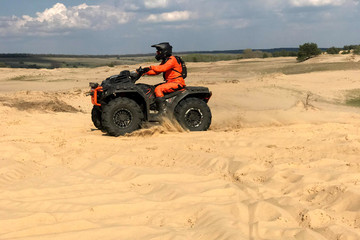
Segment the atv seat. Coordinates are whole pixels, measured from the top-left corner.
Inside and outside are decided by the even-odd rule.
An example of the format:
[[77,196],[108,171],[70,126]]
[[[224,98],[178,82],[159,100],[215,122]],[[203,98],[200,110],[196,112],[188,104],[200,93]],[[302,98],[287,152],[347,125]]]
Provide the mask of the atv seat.
[[184,88],[179,89],[174,92],[170,93],[165,93],[164,96],[165,99],[171,98],[181,93],[185,90],[186,90],[186,87],[182,87]]
[[185,89],[190,91],[193,92],[201,92],[208,91],[210,90],[206,87],[192,86],[188,86],[190,87],[185,87]]

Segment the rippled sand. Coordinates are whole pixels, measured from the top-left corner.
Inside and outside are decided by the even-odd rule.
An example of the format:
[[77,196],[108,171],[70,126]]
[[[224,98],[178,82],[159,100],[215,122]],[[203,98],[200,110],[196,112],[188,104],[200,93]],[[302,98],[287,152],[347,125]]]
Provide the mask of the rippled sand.
[[[91,106],[90,99],[84,95],[89,81],[99,81],[124,69],[133,69],[138,66],[121,66],[114,68],[37,70],[15,69],[0,69],[0,81],[3,87],[0,91],[0,227],[0,239],[77,239],[202,239],[206,240],[237,239],[360,239],[360,233],[360,109],[344,105],[347,94],[360,88],[360,70],[310,72],[287,75],[270,69],[296,63],[294,58],[277,58],[208,63],[189,63],[188,85],[208,86],[214,93],[209,103],[213,116],[211,128],[206,132],[186,132],[169,122],[162,124],[146,124],[143,129],[122,137],[110,137],[93,127],[90,116]],[[322,57],[303,63],[357,61],[357,59]],[[161,79],[146,77],[141,82],[155,83]]]

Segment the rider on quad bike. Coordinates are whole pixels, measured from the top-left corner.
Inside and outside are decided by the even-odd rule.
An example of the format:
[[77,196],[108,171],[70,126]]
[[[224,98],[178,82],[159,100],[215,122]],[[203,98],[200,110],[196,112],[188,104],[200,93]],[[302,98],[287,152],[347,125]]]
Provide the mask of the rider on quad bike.
[[157,66],[152,66],[143,68],[138,70],[139,74],[156,75],[163,73],[163,75],[165,82],[156,86],[154,91],[156,97],[155,101],[160,112],[160,113],[164,113],[166,111],[164,94],[171,93],[183,89],[186,85],[183,76],[183,66],[180,64],[185,64],[180,62],[179,58],[172,56],[172,46],[167,42],[163,42],[158,44],[153,45],[150,47],[155,47],[157,51],[155,56],[156,60],[160,61],[161,59],[161,64]]
[[[213,93],[207,87],[195,86],[186,86],[184,80],[187,74],[186,65],[179,56],[172,56],[172,47],[167,43],[161,43],[152,46],[158,49],[156,60],[163,60],[159,66],[152,66],[145,68],[139,68],[135,71],[123,70],[119,74],[108,77],[101,84],[93,82],[89,84],[91,88],[89,93],[93,106],[91,113],[92,121],[95,127],[112,136],[124,135],[132,132],[140,128],[144,122],[161,122],[164,115],[169,118],[178,122],[184,129],[192,131],[206,131],[210,126],[212,117],[210,109],[207,104]],[[154,85],[140,83],[136,83],[144,74],[153,75],[161,73],[163,72],[166,83]]]

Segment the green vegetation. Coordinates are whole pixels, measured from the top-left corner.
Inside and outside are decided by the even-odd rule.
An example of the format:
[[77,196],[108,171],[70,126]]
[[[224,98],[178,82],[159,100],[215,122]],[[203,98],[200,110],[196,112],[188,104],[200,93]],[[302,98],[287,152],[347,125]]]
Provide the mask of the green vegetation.
[[343,49],[342,54],[348,54],[353,53],[359,55],[360,55],[360,45],[345,45]]
[[14,77],[9,80],[13,81],[23,81],[27,79],[27,76],[25,75],[19,75],[21,76]]
[[2,62],[0,62],[0,68],[4,68],[9,67],[6,63]]
[[243,58],[259,58],[263,57],[263,52],[261,51],[254,51],[251,49],[245,49],[243,52]]
[[297,52],[296,51],[292,51],[280,50],[282,51],[273,52],[272,55],[274,57],[295,57],[297,56]]
[[242,55],[238,54],[185,54],[187,55],[182,55],[182,59],[186,62],[206,62],[223,61],[234,60],[243,58]]
[[[0,54],[0,68],[10,67],[13,68],[37,68],[35,69],[44,68],[50,69],[59,68],[90,68],[104,66],[114,67],[118,65],[125,65],[140,64],[144,62],[154,62],[154,54],[136,55],[63,55],[41,54]],[[261,50],[244,49],[246,50],[222,51],[195,53],[176,53],[183,57],[184,61],[189,62],[210,62],[234,60],[242,59],[257,58],[282,57],[296,56],[297,52],[295,51],[288,51],[284,49],[276,51],[274,49],[259,51]]]
[[185,54],[181,55],[185,62],[208,62],[223,61],[243,59],[259,58],[280,57],[293,57],[297,56],[297,52],[295,51],[289,51],[285,50],[275,51],[269,52],[271,51],[264,51],[248,49],[244,49],[241,53],[230,53],[226,54],[222,53],[201,53]]
[[347,70],[349,70],[360,69],[360,62],[336,62],[332,63],[315,63],[302,65],[296,64],[280,68],[279,71],[287,75],[294,74],[298,74],[314,72],[325,71]]
[[346,95],[346,105],[357,107],[360,107],[360,89],[351,89],[353,90],[349,90]]
[[66,67],[64,68],[90,68],[104,66],[108,66],[113,67],[117,65],[126,65],[135,64],[147,61],[153,61],[153,57],[145,55],[143,56],[139,55],[118,56],[114,55],[110,56],[97,56],[60,55],[47,55],[25,54],[0,54],[0,67],[23,68],[45,68],[49,69],[60,68]]
[[297,60],[300,62],[302,62],[310,58],[321,54],[322,51],[319,49],[316,43],[306,43],[304,44],[299,46],[299,50],[297,56]]
[[355,49],[359,47],[360,45],[345,45],[343,49],[346,51],[354,50]]
[[360,45],[359,45],[355,47],[353,53],[359,55],[360,55]]
[[[0,68],[45,68],[49,69],[60,68],[91,68],[103,66],[114,67],[118,65],[134,65],[146,62],[154,62],[154,54],[122,55],[63,55],[41,54],[0,54]],[[318,55],[323,51],[325,51],[329,54],[337,54],[341,51],[342,54],[348,54],[352,53],[356,54],[360,54],[360,45],[349,45],[342,48],[333,47],[326,49],[319,49],[315,43],[306,43],[296,48],[286,48],[255,50],[251,49],[239,50],[216,51],[208,52],[194,52],[176,53],[177,55],[182,56],[185,62],[210,62],[236,60],[243,59],[281,57],[297,57],[298,62],[301,62]]]
[[325,51],[329,54],[339,54],[339,53],[341,49],[340,48],[332,47],[328,49]]

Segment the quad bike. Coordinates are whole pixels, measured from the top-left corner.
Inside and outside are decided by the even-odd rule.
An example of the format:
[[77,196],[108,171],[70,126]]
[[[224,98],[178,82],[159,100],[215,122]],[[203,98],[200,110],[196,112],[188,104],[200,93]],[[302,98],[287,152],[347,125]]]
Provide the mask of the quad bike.
[[[134,83],[142,76],[136,71],[131,71],[126,70],[120,72],[120,74],[109,77],[100,84],[96,83],[89,83],[91,89],[89,93],[93,106],[91,114],[92,120],[95,127],[112,136],[117,136],[132,132],[140,128],[143,122],[158,122],[163,119],[164,113],[159,110],[155,101],[155,97],[154,90],[156,86],[140,83]],[[212,94],[207,87],[186,87],[175,92],[165,95],[165,111],[168,118],[177,120],[183,128],[192,131],[205,131],[210,127],[212,117],[211,112],[207,104]]]

